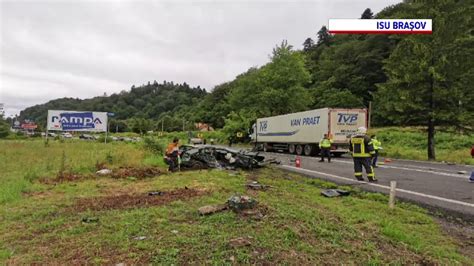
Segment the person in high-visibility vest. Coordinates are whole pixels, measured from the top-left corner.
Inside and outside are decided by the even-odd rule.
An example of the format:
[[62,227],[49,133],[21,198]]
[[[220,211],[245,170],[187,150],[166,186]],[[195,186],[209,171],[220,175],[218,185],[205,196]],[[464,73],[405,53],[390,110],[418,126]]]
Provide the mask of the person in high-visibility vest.
[[331,158],[330,149],[333,141],[328,137],[328,134],[324,134],[324,136],[319,142],[319,146],[320,150],[321,158],[319,162],[324,162],[324,158],[327,157],[328,161],[329,164],[331,160]]
[[375,153],[371,140],[366,134],[367,130],[365,127],[359,127],[356,135],[352,136],[350,140],[350,144],[349,148],[352,153],[354,164],[354,174],[357,180],[363,181],[362,172],[364,166],[367,175],[367,179],[371,182],[376,182],[374,170],[371,164],[372,157]]
[[377,168],[377,162],[379,150],[383,149],[382,148],[381,143],[377,138],[376,135],[372,135],[371,138],[371,142],[373,146],[375,153],[372,159],[372,166],[375,168]]

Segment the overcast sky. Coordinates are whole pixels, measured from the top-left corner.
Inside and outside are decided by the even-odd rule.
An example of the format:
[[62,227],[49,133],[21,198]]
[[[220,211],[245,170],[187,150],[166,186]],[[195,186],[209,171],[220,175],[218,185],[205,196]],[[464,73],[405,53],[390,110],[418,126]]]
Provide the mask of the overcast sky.
[[204,87],[209,91],[216,85],[228,81],[253,66],[260,66],[268,62],[272,48],[285,39],[299,50],[306,37],[316,38],[316,33],[322,25],[327,25],[328,18],[358,18],[367,6],[375,13],[387,6],[399,2],[394,0],[352,1],[329,0],[297,1],[187,1],[82,1],[78,0],[64,1],[57,0],[49,1],[0,0],[0,102],[5,104],[6,115],[14,115],[24,108],[56,98],[67,97],[87,98],[127,90],[134,84],[139,85],[155,80],[159,82],[164,80]]

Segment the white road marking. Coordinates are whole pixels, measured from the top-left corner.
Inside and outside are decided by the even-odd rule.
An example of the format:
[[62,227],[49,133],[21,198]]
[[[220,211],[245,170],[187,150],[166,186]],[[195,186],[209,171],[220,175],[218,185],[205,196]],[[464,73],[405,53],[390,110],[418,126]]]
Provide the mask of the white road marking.
[[[439,172],[431,170],[426,170],[410,168],[407,167],[393,166],[386,165],[377,166],[380,168],[387,168],[404,170],[411,171],[421,172],[425,173],[429,173],[446,176],[456,177],[458,178],[469,179],[469,177],[468,175],[458,174],[454,174]],[[344,161],[340,160],[332,160],[332,161],[349,164],[352,164],[353,162]]]
[[[281,167],[302,172],[306,172],[318,174],[327,176],[339,179],[346,181],[355,182],[355,183],[364,184],[371,186],[385,189],[389,190],[391,188],[390,187],[378,184],[365,182],[352,179],[335,175],[317,171],[307,169],[299,168],[292,166],[287,165],[283,165],[279,167]],[[474,204],[469,203],[450,199],[440,197],[413,191],[402,189],[396,188],[397,191],[405,193],[423,197],[451,203],[465,206],[469,207],[474,208]]]
[[[387,168],[404,170],[409,171],[413,171],[425,173],[429,173],[443,176],[447,176],[465,179],[469,179],[469,174],[457,174],[441,172],[430,170],[430,168],[427,168],[427,170],[419,169],[415,169],[418,168],[424,168],[426,167],[412,166],[408,167],[396,166],[385,165],[387,164],[383,165],[380,165],[379,168]],[[349,164],[353,164],[353,162],[351,161],[346,161],[342,160],[332,159],[331,162],[335,162]],[[312,157],[302,156],[301,158],[308,159],[313,159],[311,160],[319,159],[316,157]],[[446,170],[441,170],[444,171],[448,171]],[[415,167],[413,168],[410,167]]]

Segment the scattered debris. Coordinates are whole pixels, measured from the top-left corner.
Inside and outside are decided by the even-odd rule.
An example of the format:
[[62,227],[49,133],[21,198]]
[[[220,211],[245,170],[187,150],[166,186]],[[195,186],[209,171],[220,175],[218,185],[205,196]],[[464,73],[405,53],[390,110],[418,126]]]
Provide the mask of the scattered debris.
[[250,240],[251,239],[253,239],[250,237],[246,238],[242,237],[237,237],[239,238],[231,239],[229,242],[229,246],[236,248],[237,247],[250,246],[252,244]]
[[228,209],[228,205],[226,204],[221,204],[219,205],[210,205],[204,206],[199,208],[198,211],[200,215],[207,215],[222,211]]
[[82,198],[77,200],[72,208],[75,212],[79,211],[92,210],[98,211],[102,210],[121,209],[162,205],[173,201],[189,199],[207,194],[208,192],[204,190],[190,189],[176,189],[178,190],[166,191],[161,197],[150,197],[148,193],[140,194],[125,194],[100,197]]
[[180,232],[177,230],[172,230],[171,232],[174,234],[178,234]]
[[112,174],[112,170],[108,169],[102,169],[98,171],[97,170],[96,174],[101,175],[108,175]]
[[326,197],[331,197],[348,196],[350,193],[350,191],[347,191],[339,189],[326,189],[321,192],[322,195]]
[[144,240],[148,237],[144,236],[139,236],[132,238],[135,240],[142,241],[140,240]]
[[244,196],[234,195],[228,199],[227,203],[230,209],[231,209],[238,212],[247,209],[251,209],[255,207],[258,203],[256,200],[248,196]]
[[245,169],[252,169],[262,167],[269,164],[280,164],[276,159],[265,160],[265,156],[261,155],[257,152],[239,151],[227,148],[211,146],[195,146],[185,145],[180,147],[181,161],[181,167],[191,169],[219,168],[232,169],[240,168]]
[[152,191],[148,192],[148,195],[151,196],[160,196],[164,194],[164,192],[160,191]]
[[459,171],[456,173],[461,174],[467,174],[467,171]]
[[82,217],[82,222],[85,223],[96,223],[100,220],[99,219],[98,217],[84,217],[83,219]]
[[257,190],[266,190],[271,187],[268,185],[261,184],[257,181],[253,181],[250,183],[246,184],[246,187],[250,189]]
[[453,162],[447,162],[447,165],[457,165]]

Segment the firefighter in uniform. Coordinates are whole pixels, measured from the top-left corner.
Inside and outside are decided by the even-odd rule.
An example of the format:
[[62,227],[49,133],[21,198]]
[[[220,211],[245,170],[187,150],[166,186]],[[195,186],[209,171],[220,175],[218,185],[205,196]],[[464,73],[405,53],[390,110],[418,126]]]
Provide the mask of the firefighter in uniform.
[[379,151],[380,150],[382,149],[381,143],[374,134],[373,136],[372,134],[371,138],[371,142],[374,149],[375,153],[372,159],[372,166],[375,168],[377,168],[377,162]]
[[328,136],[328,134],[324,134],[324,137],[320,140],[319,145],[321,156],[321,158],[319,162],[324,162],[324,158],[327,157],[329,164],[331,161],[331,157],[330,150],[332,142],[332,141]]
[[352,153],[352,155],[354,162],[354,174],[357,180],[362,181],[364,180],[362,176],[363,167],[365,168],[369,182],[376,182],[374,170],[371,164],[372,160],[372,156],[376,154],[375,153],[371,140],[366,134],[367,130],[365,127],[359,127],[356,135],[352,136],[350,140],[350,144],[349,148]]

